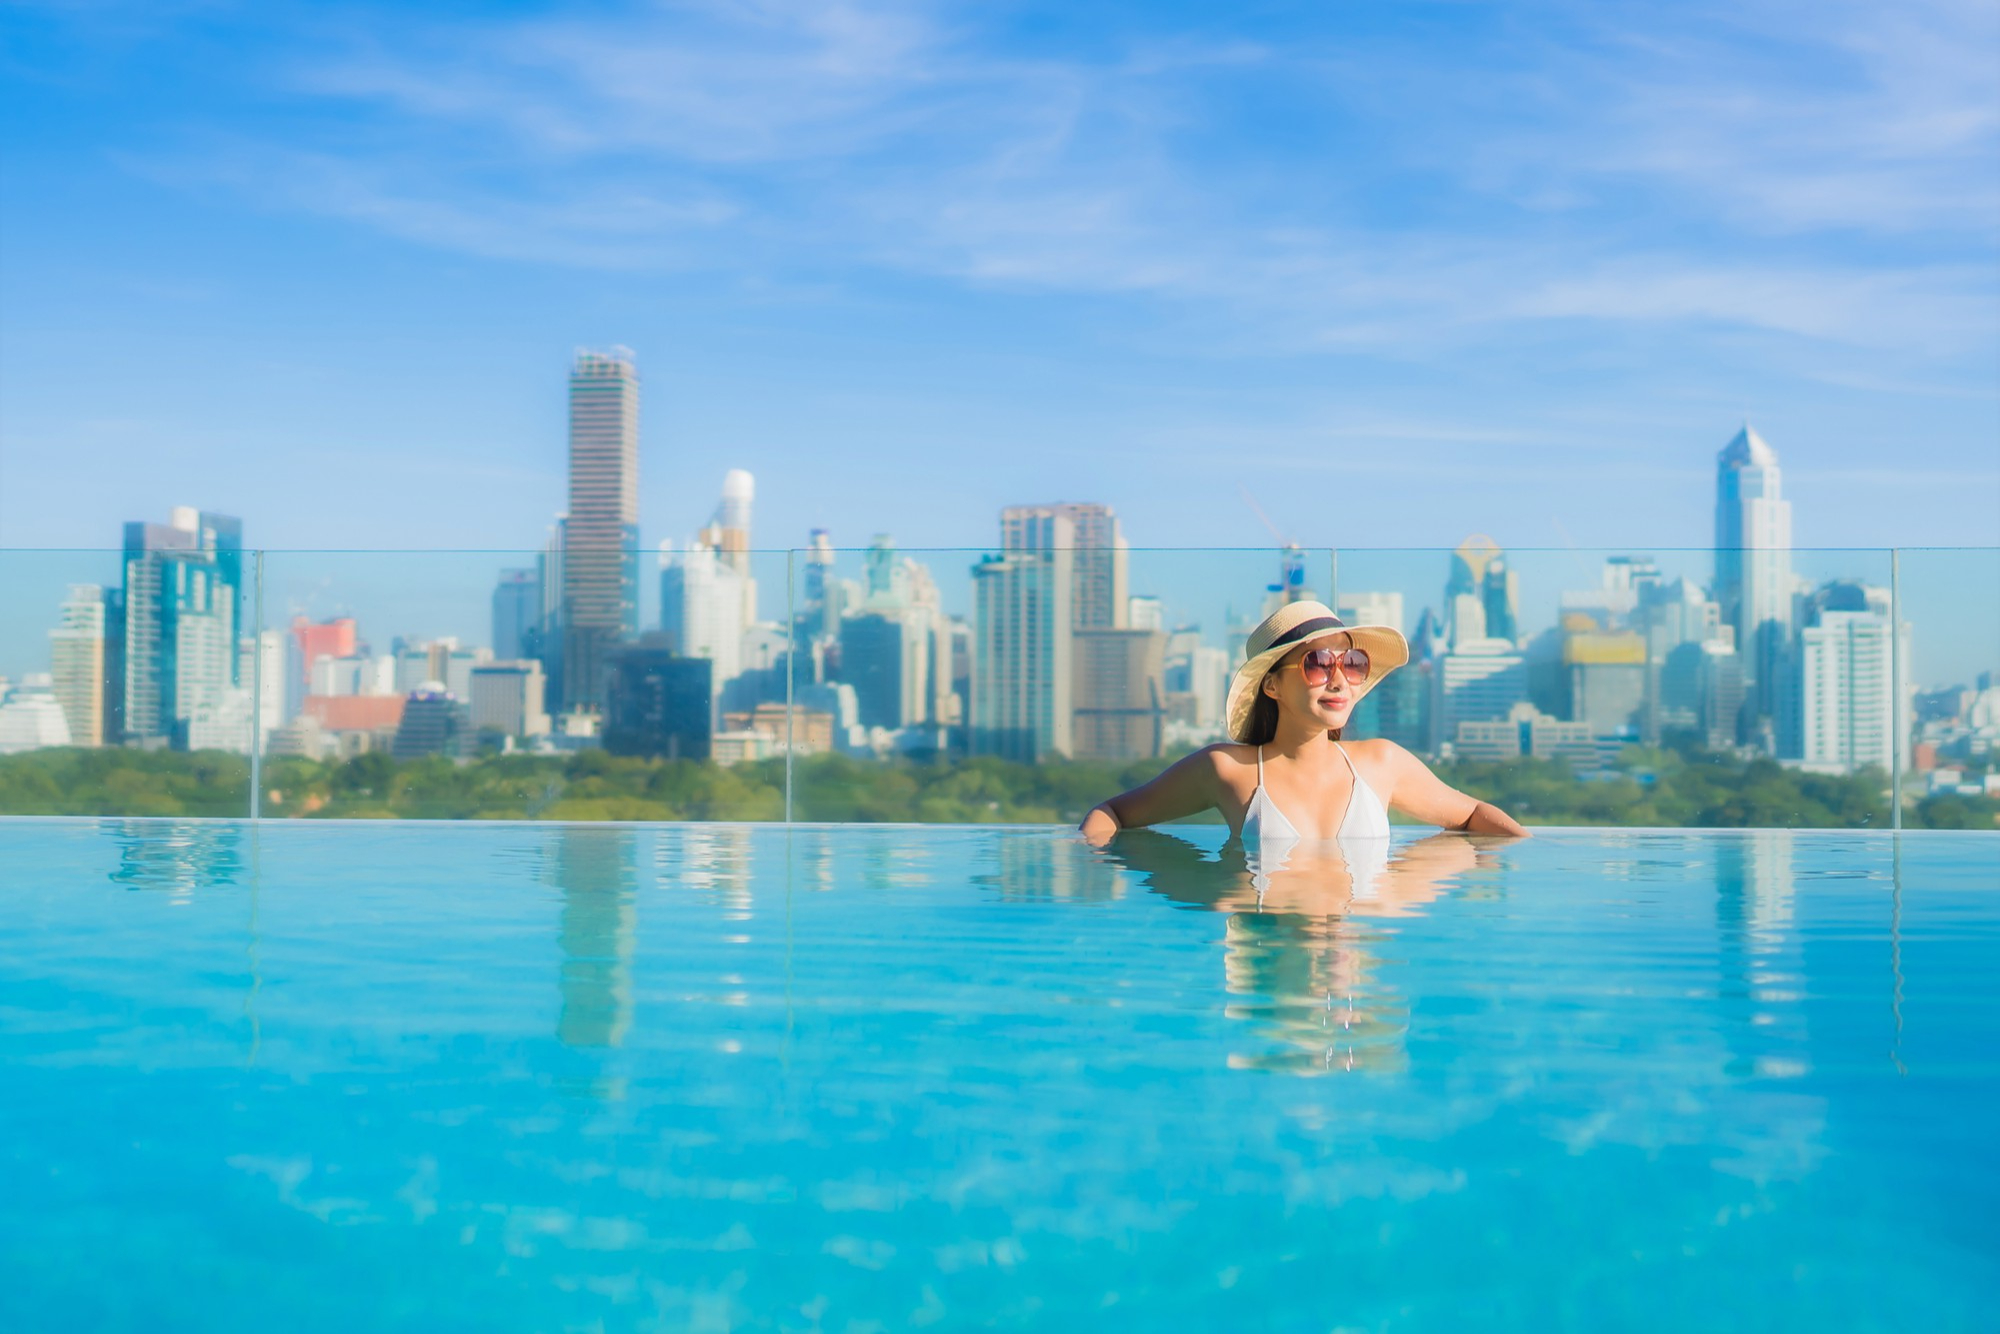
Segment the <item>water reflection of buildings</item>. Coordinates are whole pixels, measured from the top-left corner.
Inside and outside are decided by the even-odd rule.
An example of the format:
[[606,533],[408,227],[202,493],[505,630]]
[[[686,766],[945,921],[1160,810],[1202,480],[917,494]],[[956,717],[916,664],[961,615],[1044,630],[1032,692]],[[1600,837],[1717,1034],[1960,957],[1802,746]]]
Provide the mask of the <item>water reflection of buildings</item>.
[[554,881],[562,897],[557,940],[561,955],[559,978],[561,1006],[556,1035],[567,1046],[583,1048],[614,1048],[622,1044],[632,1018],[632,964],[636,939],[635,832],[617,827],[564,826],[555,831]]
[[109,831],[119,849],[120,865],[108,878],[126,888],[186,895],[198,890],[236,884],[243,871],[242,828],[231,822],[128,820],[110,823]]
[[699,900],[713,904],[725,910],[725,920],[749,920],[752,908],[752,845],[758,831],[754,826],[738,824],[701,824],[666,827],[660,831],[654,850],[654,861],[664,884],[694,892]]
[[1793,925],[1795,881],[1793,833],[1787,829],[1715,833],[1715,860],[1718,996],[1727,1032],[1741,1036],[1747,1048],[1733,1053],[1731,1074],[1794,1078],[1807,1072],[1798,1054],[1807,1051],[1804,964]]
[[1365,918],[1414,915],[1479,864],[1479,854],[1471,841],[1456,835],[1438,835],[1398,849],[1369,879],[1370,897],[1357,902],[1354,870],[1337,851],[1297,852],[1281,867],[1257,868],[1234,839],[1211,857],[1180,838],[1146,829],[1122,833],[1108,849],[1110,862],[1146,876],[1149,889],[1179,904],[1228,914],[1222,940],[1226,1015],[1247,1022],[1262,1044],[1230,1055],[1231,1068],[1310,1074],[1357,1071],[1384,1072],[1406,1069],[1410,1002],[1386,977],[1381,952],[1392,932]]
[[994,891],[1002,900],[1028,902],[1101,902],[1121,898],[1124,891],[1120,869],[1081,841],[1067,837],[1051,837],[1043,831],[1011,831],[995,834],[995,866],[991,872],[973,877],[975,882]]

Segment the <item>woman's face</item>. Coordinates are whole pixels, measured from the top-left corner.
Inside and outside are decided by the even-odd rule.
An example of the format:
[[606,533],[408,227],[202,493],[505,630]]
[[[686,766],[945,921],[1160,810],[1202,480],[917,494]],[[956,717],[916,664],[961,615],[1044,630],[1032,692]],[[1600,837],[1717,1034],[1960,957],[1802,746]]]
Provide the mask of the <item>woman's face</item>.
[[1331,730],[1345,727],[1356,701],[1356,688],[1336,665],[1318,685],[1308,685],[1302,664],[1308,653],[1317,649],[1343,650],[1352,646],[1352,638],[1345,633],[1311,641],[1290,651],[1264,680],[1263,690],[1278,702],[1281,713]]

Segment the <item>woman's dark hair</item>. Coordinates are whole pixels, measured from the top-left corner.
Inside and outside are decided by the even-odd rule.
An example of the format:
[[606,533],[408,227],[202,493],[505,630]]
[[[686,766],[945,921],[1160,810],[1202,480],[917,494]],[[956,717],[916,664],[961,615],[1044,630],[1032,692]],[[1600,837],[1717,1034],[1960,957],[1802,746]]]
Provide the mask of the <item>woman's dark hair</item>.
[[[1259,746],[1267,744],[1275,737],[1279,712],[1277,701],[1263,690],[1261,681],[1251,705],[1244,743]],[[1341,740],[1344,728],[1329,729],[1330,738],[1336,741]],[[1272,672],[1266,674],[1265,681],[1276,672],[1275,667]]]

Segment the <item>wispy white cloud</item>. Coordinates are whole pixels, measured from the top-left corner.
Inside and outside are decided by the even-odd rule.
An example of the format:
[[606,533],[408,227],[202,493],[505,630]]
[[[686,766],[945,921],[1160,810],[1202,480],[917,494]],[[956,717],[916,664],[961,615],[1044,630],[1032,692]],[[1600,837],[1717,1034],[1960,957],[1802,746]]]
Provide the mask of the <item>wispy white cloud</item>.
[[304,107],[295,133],[258,142],[201,140],[170,169],[420,242],[491,257],[630,269],[717,269],[814,278],[856,270],[915,272],[969,285],[1147,299],[1206,329],[1207,342],[1394,352],[1488,339],[1525,324],[1687,325],[1955,356],[1995,338],[1990,237],[2000,214],[2000,181],[1989,171],[2000,129],[1984,66],[2000,49],[1990,8],[1942,0],[1886,8],[1834,0],[1807,10],[1788,0],[1741,8],[1536,5],[1449,53],[1333,28],[1288,41],[1201,42],[1161,32],[1103,33],[1088,56],[1030,52],[979,9],[843,0],[708,0],[581,15],[364,27],[285,66],[282,91]]

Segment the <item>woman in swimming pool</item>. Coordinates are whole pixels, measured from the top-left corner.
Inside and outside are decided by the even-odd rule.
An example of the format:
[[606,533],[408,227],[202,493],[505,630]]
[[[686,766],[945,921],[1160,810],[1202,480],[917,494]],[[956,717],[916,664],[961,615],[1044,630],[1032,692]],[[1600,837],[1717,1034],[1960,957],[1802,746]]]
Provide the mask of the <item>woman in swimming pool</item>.
[[1346,626],[1324,604],[1303,600],[1283,606],[1252,631],[1226,700],[1227,742],[1211,745],[1180,760],[1151,782],[1102,803],[1089,812],[1081,827],[1086,840],[1101,845],[1123,829],[1154,824],[1217,808],[1249,848],[1332,842],[1349,845],[1388,837],[1390,807],[1424,823],[1473,834],[1526,836],[1526,830],[1499,808],[1452,789],[1411,753],[1387,739],[1342,742],[1340,734],[1360,698],[1409,658],[1401,632],[1388,626]]

